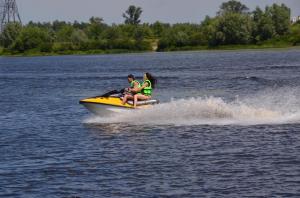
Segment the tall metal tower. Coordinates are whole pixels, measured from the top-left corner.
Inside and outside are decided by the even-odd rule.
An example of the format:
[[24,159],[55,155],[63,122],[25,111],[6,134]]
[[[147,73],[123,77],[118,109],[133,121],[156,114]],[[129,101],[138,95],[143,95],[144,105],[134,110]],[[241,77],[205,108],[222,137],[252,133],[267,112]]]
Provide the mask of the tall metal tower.
[[17,22],[21,23],[21,19],[19,14],[16,2],[16,0],[0,0],[0,31],[1,33],[7,23],[12,22]]

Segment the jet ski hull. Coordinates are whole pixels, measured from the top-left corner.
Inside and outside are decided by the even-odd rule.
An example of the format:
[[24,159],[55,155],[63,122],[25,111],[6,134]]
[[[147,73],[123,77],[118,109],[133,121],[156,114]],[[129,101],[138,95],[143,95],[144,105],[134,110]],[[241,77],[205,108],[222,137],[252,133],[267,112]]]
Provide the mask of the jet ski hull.
[[103,104],[91,103],[80,103],[91,112],[99,116],[109,116],[114,114],[117,113],[125,112],[130,110],[131,109],[127,108],[115,106]]
[[[102,116],[108,116],[112,115],[116,113],[120,113],[128,111],[132,111],[134,110],[132,101],[123,105],[122,103],[122,99],[118,97],[95,97],[93,98],[88,98],[80,101],[80,105],[81,104],[86,107],[89,111],[97,115]],[[142,101],[137,104],[137,109],[143,109],[151,107],[153,105],[158,103],[158,101],[156,100],[151,100],[147,101]]]

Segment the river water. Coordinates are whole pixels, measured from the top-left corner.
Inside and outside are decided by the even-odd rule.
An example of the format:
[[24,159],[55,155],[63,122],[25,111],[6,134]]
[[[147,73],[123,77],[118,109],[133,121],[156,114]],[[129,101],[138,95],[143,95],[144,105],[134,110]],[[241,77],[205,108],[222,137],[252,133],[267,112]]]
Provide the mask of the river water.
[[[300,50],[194,52],[130,54],[120,55],[37,57],[0,57],[0,197],[7,197],[300,197]],[[144,72],[150,72],[157,77],[159,83],[154,94],[162,103],[150,109],[127,113],[123,113],[106,118],[94,116],[77,102],[81,99],[127,86],[127,74],[132,73],[140,79]]]

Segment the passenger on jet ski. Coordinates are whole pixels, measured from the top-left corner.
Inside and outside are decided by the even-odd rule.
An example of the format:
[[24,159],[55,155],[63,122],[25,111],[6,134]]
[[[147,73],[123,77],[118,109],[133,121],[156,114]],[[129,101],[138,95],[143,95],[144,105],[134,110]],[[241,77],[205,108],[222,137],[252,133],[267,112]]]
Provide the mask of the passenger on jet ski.
[[122,104],[124,105],[128,100],[133,100],[134,98],[133,99],[134,94],[136,94],[135,90],[139,89],[141,86],[141,84],[135,79],[134,75],[130,74],[128,76],[128,81],[130,84],[130,88],[126,88],[125,90],[125,94],[123,98]]
[[157,81],[155,77],[154,77],[149,73],[145,73],[143,77],[144,82],[142,84],[139,88],[130,89],[136,93],[133,97],[134,103],[134,108],[136,108],[138,100],[144,101],[146,100],[150,100],[152,95],[152,89],[154,89],[156,85]]

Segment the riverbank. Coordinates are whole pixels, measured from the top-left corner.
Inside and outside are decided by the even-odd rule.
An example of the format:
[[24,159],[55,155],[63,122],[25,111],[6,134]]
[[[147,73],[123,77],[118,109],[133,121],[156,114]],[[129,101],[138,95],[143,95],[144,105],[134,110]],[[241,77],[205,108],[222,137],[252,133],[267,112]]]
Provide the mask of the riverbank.
[[251,45],[229,45],[214,47],[202,46],[190,47],[190,46],[178,48],[172,48],[162,51],[154,51],[156,50],[148,51],[137,51],[120,49],[104,50],[98,50],[76,51],[70,51],[70,50],[58,52],[41,52],[34,50],[27,51],[23,53],[15,53],[7,51],[2,48],[0,48],[0,56],[24,57],[29,56],[27,57],[34,56],[49,56],[72,55],[93,55],[116,54],[125,54],[138,53],[161,52],[176,52],[199,51],[224,51],[228,50],[232,51],[257,50],[266,50],[289,49],[300,49],[300,46],[287,45],[286,43],[280,44],[276,43],[276,44]]
[[59,52],[45,52],[33,51],[29,51],[22,53],[14,53],[3,50],[0,49],[0,56],[7,56],[20,57],[24,57],[29,56],[27,57],[34,56],[51,56],[70,55],[93,55],[112,54],[117,54],[136,53],[140,53],[151,52],[149,51],[136,51],[120,49],[104,50],[95,50],[79,51],[75,50],[73,51],[68,50]]
[[290,43],[286,42],[282,42],[278,41],[280,42],[267,42],[257,45],[253,44],[243,45],[227,45],[213,46],[215,47],[209,46],[196,46],[192,47],[190,46],[178,47],[168,48],[165,50],[163,51],[201,51],[206,50],[204,51],[223,50],[254,50],[272,49],[270,50],[277,49],[283,49],[288,48],[286,49],[293,48],[300,48],[300,45],[296,46]]

